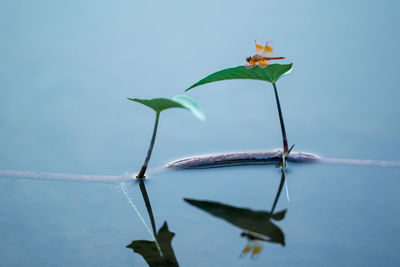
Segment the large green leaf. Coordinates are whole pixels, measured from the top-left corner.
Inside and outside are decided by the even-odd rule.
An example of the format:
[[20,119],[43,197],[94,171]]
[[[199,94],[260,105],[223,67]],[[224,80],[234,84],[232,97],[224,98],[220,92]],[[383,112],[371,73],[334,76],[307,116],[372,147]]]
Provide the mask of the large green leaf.
[[252,69],[247,68],[243,66],[225,69],[214,73],[208,76],[196,83],[191,86],[187,89],[185,91],[189,90],[200,85],[213,82],[234,79],[250,79],[261,80],[269,82],[274,83],[282,76],[291,72],[292,67],[292,63],[290,64],[274,64],[270,65],[265,68],[256,67]]
[[194,115],[201,120],[205,120],[205,115],[199,107],[196,102],[187,96],[183,95],[177,95],[171,99],[165,98],[144,99],[132,98],[128,98],[129,100],[137,102],[147,106],[154,110],[157,114],[164,110],[172,108],[181,108],[185,109],[189,111]]

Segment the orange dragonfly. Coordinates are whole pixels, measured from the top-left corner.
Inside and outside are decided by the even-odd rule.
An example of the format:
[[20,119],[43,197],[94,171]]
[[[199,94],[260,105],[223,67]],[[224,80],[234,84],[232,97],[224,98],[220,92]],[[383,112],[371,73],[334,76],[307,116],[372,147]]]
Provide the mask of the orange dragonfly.
[[273,49],[271,41],[267,41],[264,47],[261,42],[259,40],[255,40],[256,48],[256,54],[252,56],[247,57],[246,59],[247,63],[245,65],[246,68],[253,68],[258,65],[259,67],[264,68],[268,66],[269,64],[269,60],[275,60],[284,59],[284,57],[270,57],[269,55],[273,53],[274,49]]
[[240,234],[242,235],[240,236],[245,237],[249,240],[248,243],[243,250],[239,256],[241,258],[248,254],[250,251],[251,253],[251,258],[253,259],[257,259],[262,250],[262,245],[261,241],[269,241],[261,237],[263,236],[254,232],[244,232]]

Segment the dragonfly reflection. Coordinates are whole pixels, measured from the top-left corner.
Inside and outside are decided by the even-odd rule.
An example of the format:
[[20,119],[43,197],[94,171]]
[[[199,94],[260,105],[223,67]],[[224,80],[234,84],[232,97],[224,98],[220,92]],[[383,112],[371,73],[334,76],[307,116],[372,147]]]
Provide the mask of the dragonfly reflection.
[[256,258],[262,250],[262,243],[265,242],[281,244],[283,247],[285,244],[285,239],[283,231],[272,221],[279,221],[284,219],[287,210],[276,212],[274,212],[285,181],[285,172],[282,171],[281,181],[272,207],[270,211],[256,211],[246,208],[241,208],[232,206],[217,202],[202,200],[198,200],[185,198],[184,200],[188,203],[210,214],[226,221],[242,229],[241,236],[248,240],[247,244],[240,255],[242,257],[250,253],[252,258]]

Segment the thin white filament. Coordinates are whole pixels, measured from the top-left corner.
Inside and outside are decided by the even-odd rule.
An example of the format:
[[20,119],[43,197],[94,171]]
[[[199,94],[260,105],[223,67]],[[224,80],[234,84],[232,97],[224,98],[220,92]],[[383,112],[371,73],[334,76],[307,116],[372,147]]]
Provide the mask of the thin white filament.
[[286,194],[288,202],[290,202],[289,194],[288,185],[287,179],[285,177],[285,184]]
[[114,176],[106,175],[93,175],[79,174],[57,173],[44,172],[28,171],[18,171],[0,170],[0,177],[11,178],[27,179],[48,180],[53,180],[76,181],[99,182],[113,182],[111,183],[125,181],[133,179],[134,175],[126,173],[126,174]]
[[154,240],[155,243],[158,251],[159,251],[161,257],[163,257],[163,254],[160,247],[158,242],[156,238],[150,228],[147,224],[137,208],[129,196],[127,192],[126,186],[124,182],[122,182],[121,181],[120,186],[123,192],[129,203],[136,213],[140,219],[142,223],[145,227],[148,232]]

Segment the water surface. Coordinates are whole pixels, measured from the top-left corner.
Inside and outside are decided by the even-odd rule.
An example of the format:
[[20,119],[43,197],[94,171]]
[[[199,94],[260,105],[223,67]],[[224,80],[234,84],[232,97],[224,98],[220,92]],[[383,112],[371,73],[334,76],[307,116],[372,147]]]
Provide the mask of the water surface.
[[[146,3],[119,1],[112,4],[84,1],[54,2],[0,1],[0,170],[51,172],[55,173],[117,176],[137,172],[145,156],[154,120],[153,112],[125,98],[172,97],[210,73],[243,64],[245,58],[254,52],[254,39],[275,41],[276,55],[287,57],[281,63],[294,63],[293,72],[277,83],[290,144],[295,143],[295,150],[314,153],[325,157],[399,161],[399,78],[397,64],[400,60],[398,1],[389,1],[349,2],[294,1],[289,3],[221,1]],[[400,260],[397,252],[400,242],[399,193],[399,169],[318,164],[290,164],[286,175],[290,196],[288,203],[285,188],[276,207],[277,212],[287,210],[283,219],[270,221],[284,234],[284,244],[261,241],[263,248],[257,259],[239,256],[248,241],[239,227],[186,202],[183,198],[214,203],[254,212],[270,212],[280,183],[281,171],[273,166],[259,166],[168,172],[151,176],[145,184],[154,217],[156,229],[175,233],[171,243],[176,262],[182,266],[397,266]],[[148,266],[144,258],[126,246],[134,241],[153,240],[117,183],[101,183],[37,180],[0,177],[0,250],[1,266]],[[189,92],[207,114],[207,120],[204,124],[182,110],[169,110],[161,114],[158,135],[150,167],[162,166],[181,157],[213,153],[275,149],[281,146],[279,123],[271,85],[260,81],[225,81],[196,88]],[[128,195],[150,228],[151,224],[138,183],[125,181]]]

